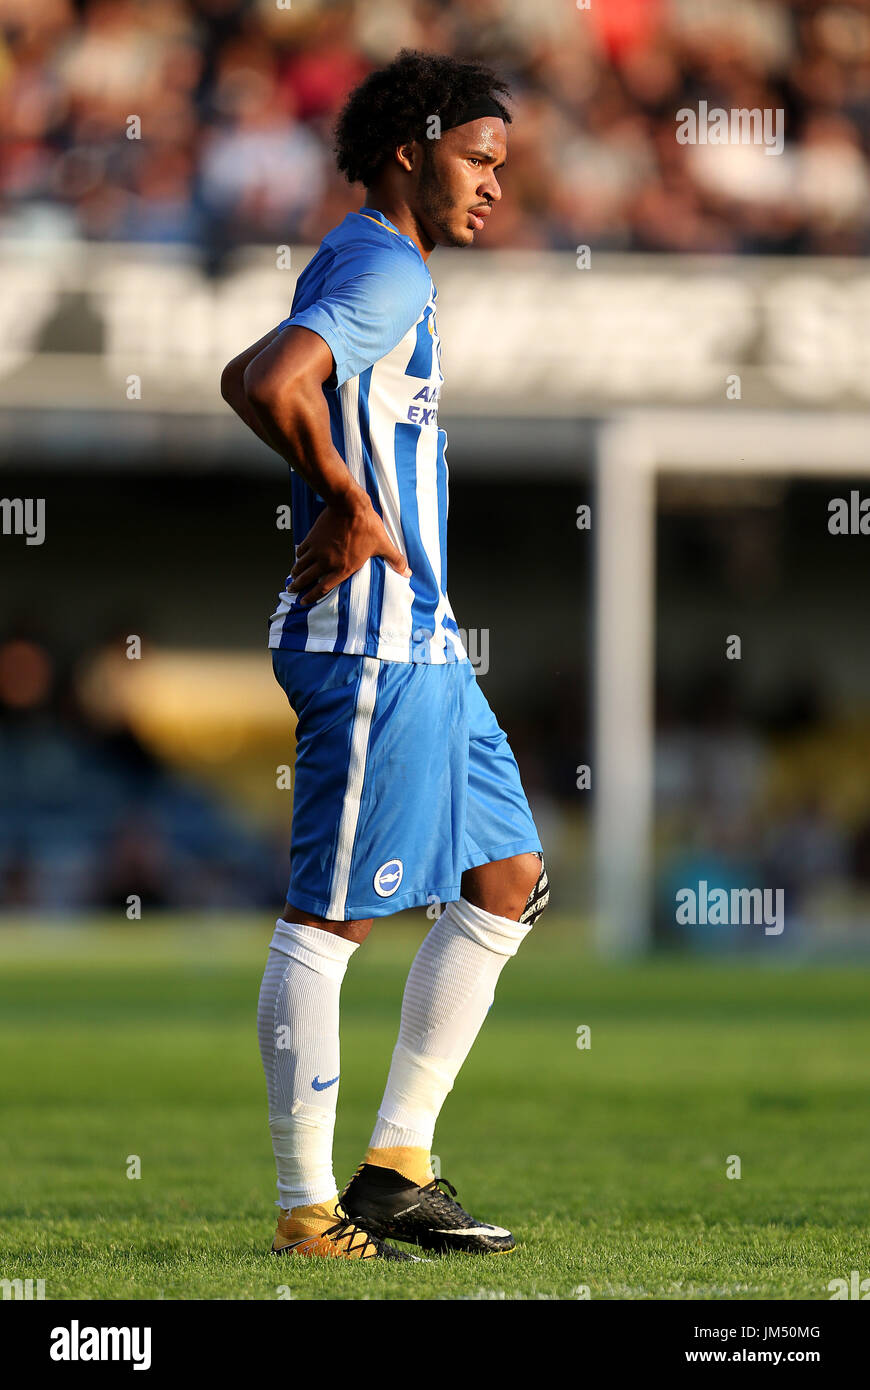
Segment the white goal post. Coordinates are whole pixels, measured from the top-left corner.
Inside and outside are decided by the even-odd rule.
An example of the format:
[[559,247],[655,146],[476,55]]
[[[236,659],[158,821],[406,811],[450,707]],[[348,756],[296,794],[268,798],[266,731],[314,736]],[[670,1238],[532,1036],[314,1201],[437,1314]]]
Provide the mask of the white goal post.
[[651,944],[653,903],[652,846],[654,774],[654,668],[656,476],[671,472],[804,476],[870,476],[870,428],[865,414],[823,411],[780,411],[751,409],[736,401],[723,409],[631,411],[602,423],[595,442],[596,500],[592,521],[595,543],[594,622],[594,761],[592,771],[594,809],[595,943],[600,954],[620,958],[644,952]]

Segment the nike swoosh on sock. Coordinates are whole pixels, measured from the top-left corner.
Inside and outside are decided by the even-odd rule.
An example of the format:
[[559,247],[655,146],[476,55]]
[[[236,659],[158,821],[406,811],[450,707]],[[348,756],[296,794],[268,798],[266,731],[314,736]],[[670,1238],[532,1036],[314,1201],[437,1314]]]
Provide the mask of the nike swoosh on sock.
[[315,1076],[312,1082],[312,1086],[315,1090],[320,1091],[327,1089],[338,1081],[340,1077],[340,1074],[326,1082],[320,1082],[319,1076]]

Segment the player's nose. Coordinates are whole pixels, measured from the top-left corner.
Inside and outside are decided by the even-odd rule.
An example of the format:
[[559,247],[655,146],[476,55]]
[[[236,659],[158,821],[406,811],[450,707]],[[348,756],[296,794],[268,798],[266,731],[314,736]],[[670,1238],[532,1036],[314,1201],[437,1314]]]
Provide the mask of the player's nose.
[[478,187],[478,193],[491,201],[496,202],[500,200],[502,196],[502,192],[496,177],[492,171],[487,171],[486,176]]

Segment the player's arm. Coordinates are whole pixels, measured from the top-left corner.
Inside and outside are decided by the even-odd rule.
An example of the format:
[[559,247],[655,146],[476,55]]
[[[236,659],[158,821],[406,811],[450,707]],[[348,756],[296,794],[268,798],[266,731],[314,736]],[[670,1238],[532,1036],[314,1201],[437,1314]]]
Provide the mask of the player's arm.
[[316,333],[303,327],[289,326],[278,332],[246,366],[243,378],[245,399],[266,441],[281,454],[312,489],[330,505],[350,510],[369,501],[367,493],[354,481],[332,442],[328,409],[322,387],[334,371],[333,355],[327,343]]
[[251,428],[289,463],[327,506],[296,550],[296,562],[291,572],[290,591],[304,594],[299,603],[305,607],[321,598],[356,571],[372,556],[383,556],[398,573],[410,574],[405,557],[391,540],[366,491],[355,482],[333,444],[323,385],[334,374],[335,364],[330,346],[315,331],[292,325],[269,334],[257,354],[250,355],[242,373],[243,408],[252,414]]

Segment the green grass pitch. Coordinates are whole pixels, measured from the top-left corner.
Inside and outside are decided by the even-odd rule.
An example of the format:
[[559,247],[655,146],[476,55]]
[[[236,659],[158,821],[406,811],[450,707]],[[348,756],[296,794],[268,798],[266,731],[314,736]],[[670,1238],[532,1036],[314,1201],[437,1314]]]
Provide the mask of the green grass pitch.
[[[508,1256],[439,1258],[420,1266],[269,1258],[275,1192],[254,1012],[271,921],[155,919],[157,925],[0,926],[0,1278],[45,1279],[45,1298],[141,1299],[518,1299],[590,1297],[594,1299],[827,1299],[830,1279],[868,1274],[867,1098],[870,1079],[868,969],[671,960],[626,968],[598,963],[581,950],[573,924],[548,913],[503,973],[493,1008],[439,1120],[435,1145],[443,1170],[472,1214],[512,1228],[519,1248]],[[386,1077],[407,966],[428,923],[421,912],[380,924],[352,962],[344,986],[336,1174],[341,1185],[360,1161]],[[591,1048],[577,1049],[577,1028],[591,1026]],[[141,1179],[127,1178],[129,1155],[141,1158]],[[740,1156],[742,1177],[725,1176],[730,1155]]]

